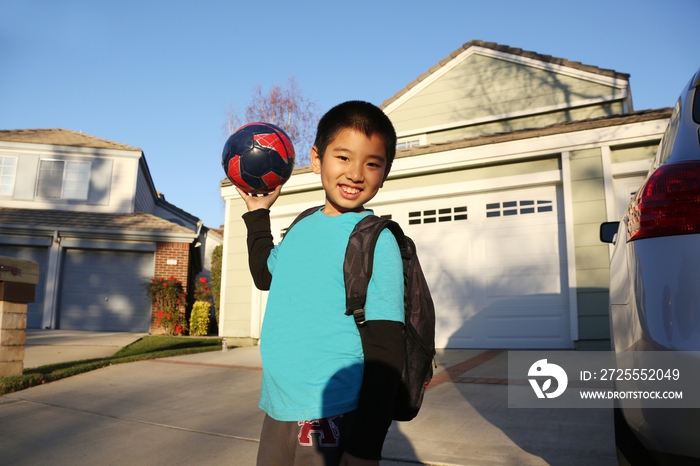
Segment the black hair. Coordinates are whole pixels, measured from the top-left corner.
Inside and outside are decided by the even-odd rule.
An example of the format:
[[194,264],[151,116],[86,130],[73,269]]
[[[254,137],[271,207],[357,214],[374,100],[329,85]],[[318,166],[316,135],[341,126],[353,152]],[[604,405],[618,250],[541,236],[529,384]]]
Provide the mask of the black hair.
[[339,104],[329,110],[319,121],[314,144],[321,160],[327,147],[343,129],[354,129],[361,132],[370,138],[374,135],[378,136],[384,144],[388,164],[387,169],[391,167],[395,156],[397,139],[395,130],[391,122],[384,112],[376,106],[367,102],[355,100]]

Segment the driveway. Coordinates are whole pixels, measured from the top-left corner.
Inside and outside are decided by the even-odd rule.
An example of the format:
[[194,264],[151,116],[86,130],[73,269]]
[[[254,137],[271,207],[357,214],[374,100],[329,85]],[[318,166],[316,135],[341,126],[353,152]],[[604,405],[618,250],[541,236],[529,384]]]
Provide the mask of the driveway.
[[[258,347],[241,348],[112,366],[5,396],[0,398],[0,452],[2,465],[172,465],[215,464],[254,465],[263,414],[257,407],[261,373]],[[472,350],[445,350],[437,355],[439,369],[426,395],[422,411],[414,421],[393,425],[385,443],[383,465],[431,464],[438,465],[616,465],[611,410],[577,409],[515,409],[507,407],[507,353]]]

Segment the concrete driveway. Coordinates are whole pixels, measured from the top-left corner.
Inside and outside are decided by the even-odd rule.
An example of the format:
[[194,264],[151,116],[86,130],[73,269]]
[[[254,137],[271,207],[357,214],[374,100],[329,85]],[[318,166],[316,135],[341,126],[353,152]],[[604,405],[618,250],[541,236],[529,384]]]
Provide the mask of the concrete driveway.
[[143,337],[146,333],[106,332],[100,332],[60,330],[26,329],[27,339],[25,346],[24,368],[31,368],[50,364],[88,359],[109,357],[124,347]]
[[[254,465],[263,414],[257,407],[261,373],[258,347],[245,347],[228,350],[112,366],[5,396],[0,398],[0,463],[4,465],[177,465],[210,464]],[[393,425],[385,444],[383,465],[431,464],[438,465],[616,465],[611,410],[575,409],[513,409],[507,407],[507,386],[500,382],[507,376],[507,353],[472,350],[448,350],[438,353],[439,369],[426,395],[422,411],[414,421]]]

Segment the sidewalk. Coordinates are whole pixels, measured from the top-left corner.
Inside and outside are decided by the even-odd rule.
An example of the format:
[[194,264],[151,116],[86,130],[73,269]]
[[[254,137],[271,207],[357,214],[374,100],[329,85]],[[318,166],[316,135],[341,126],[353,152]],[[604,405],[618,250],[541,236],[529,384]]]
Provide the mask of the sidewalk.
[[141,338],[148,333],[102,332],[59,330],[26,329],[27,340],[25,346],[24,368],[31,368],[49,364],[74,361],[85,359],[102,358],[111,356],[123,347],[128,345]]
[[[261,373],[258,347],[249,347],[113,366],[12,394],[0,398],[0,451],[3,465],[47,464],[58,465],[177,465],[210,464],[254,465],[263,413],[257,409]],[[383,466],[405,466],[409,464],[463,465],[616,465],[611,411],[586,409],[507,409],[507,386],[497,382],[507,377],[507,353],[472,350],[446,350],[437,355],[439,368],[427,393],[421,413],[411,422],[393,424],[385,444]]]

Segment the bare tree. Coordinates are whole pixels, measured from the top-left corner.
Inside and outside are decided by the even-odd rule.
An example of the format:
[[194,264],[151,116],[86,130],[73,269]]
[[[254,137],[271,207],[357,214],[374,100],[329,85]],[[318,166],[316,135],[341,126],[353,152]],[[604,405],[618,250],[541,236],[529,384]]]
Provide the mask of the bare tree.
[[303,94],[295,78],[290,76],[286,88],[276,84],[271,87],[267,93],[263,93],[261,86],[257,85],[254,90],[251,101],[245,110],[245,121],[242,120],[236,107],[232,105],[226,113],[226,121],[223,126],[227,134],[231,134],[243,124],[249,122],[260,121],[272,123],[283,129],[289,136],[294,144],[296,155],[296,166],[302,166],[310,164],[309,152],[314,142],[316,127],[321,115],[320,108],[316,103]]

